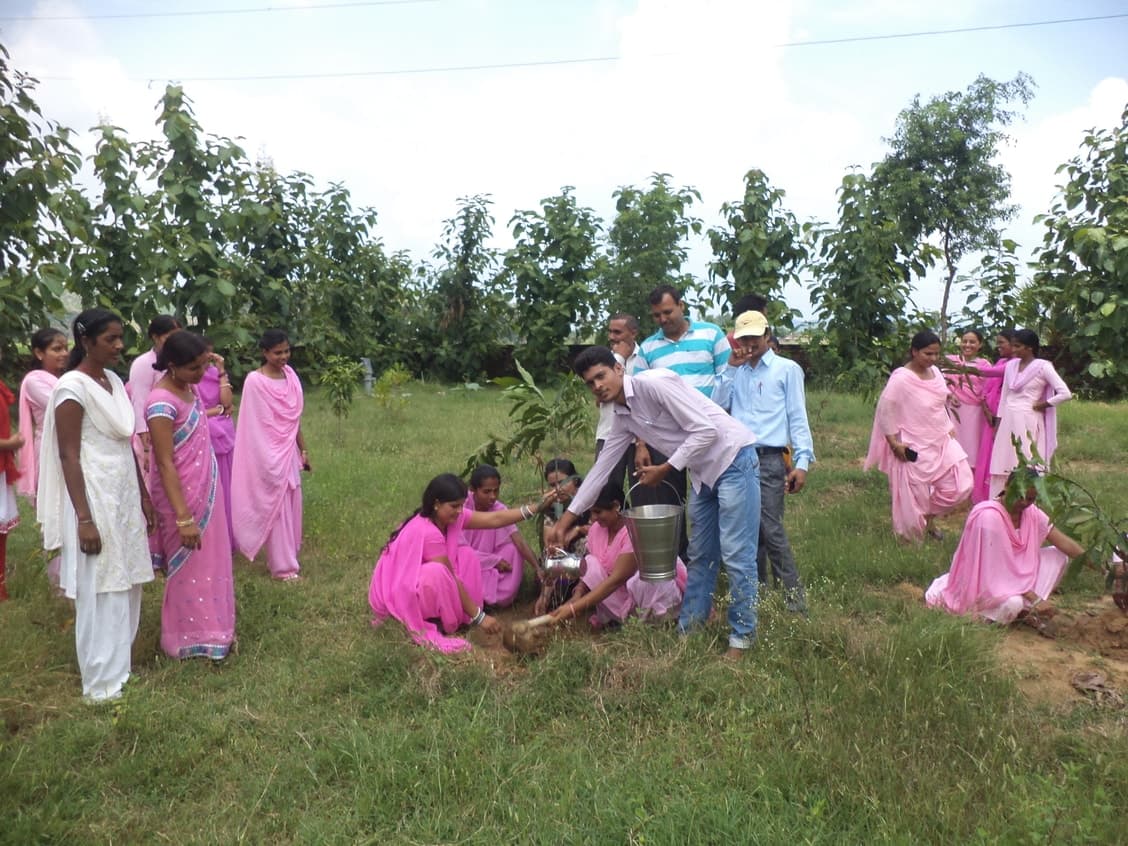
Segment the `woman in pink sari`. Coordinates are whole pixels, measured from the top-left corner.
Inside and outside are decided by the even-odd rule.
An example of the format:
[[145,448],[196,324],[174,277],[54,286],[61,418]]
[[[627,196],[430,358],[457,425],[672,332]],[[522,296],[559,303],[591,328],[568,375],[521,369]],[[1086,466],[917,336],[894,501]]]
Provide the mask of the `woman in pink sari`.
[[638,574],[638,563],[622,511],[624,497],[622,486],[610,481],[601,490],[591,509],[591,522],[587,538],[586,571],[575,588],[569,601],[552,613],[553,623],[558,624],[590,613],[589,624],[596,629],[624,623],[636,610],[642,618],[656,621],[676,619],[681,607],[688,573],[680,558],[676,564],[676,577],[668,581],[655,583],[642,581]]
[[[444,653],[463,651],[470,648],[469,641],[449,636],[465,625],[480,626],[487,634],[500,632],[500,624],[483,609],[481,570],[477,555],[463,543],[463,529],[503,528],[534,516],[538,509],[534,506],[483,512],[465,510],[467,487],[458,477],[448,473],[432,478],[423,493],[421,507],[393,532],[379,557],[370,582],[369,599],[374,625],[379,625],[391,617],[400,621],[417,644],[435,648]],[[556,494],[549,492],[541,507],[553,501]]]
[[196,390],[206,411],[209,432],[219,471],[220,482],[223,489],[230,545],[235,550],[234,530],[231,519],[231,485],[232,459],[235,441],[235,428],[233,416],[233,398],[231,384],[226,372],[224,359],[216,353],[210,340],[204,338],[209,358],[209,363]]
[[153,460],[152,498],[158,517],[158,528],[149,541],[154,566],[166,574],[161,620],[161,647],[168,656],[181,659],[203,657],[218,661],[226,657],[234,640],[235,608],[231,553],[223,491],[203,405],[196,389],[209,363],[209,355],[202,337],[182,330],[169,337],[153,366],[164,374],[151,391],[146,412]]
[[1036,492],[1033,486],[1021,491],[1030,476],[1013,473],[1006,505],[997,498],[978,504],[971,509],[949,572],[936,579],[926,593],[926,604],[955,614],[976,616],[1005,625],[1021,618],[1045,636],[1053,636],[1053,631],[1048,622],[1054,611],[1046,602],[1061,579],[1070,558],[1081,555],[1085,550],[1079,544],[1051,525],[1049,517],[1035,505]]
[[[967,454],[968,462],[974,473],[984,428],[989,426],[989,416],[985,406],[984,381],[979,375],[959,372],[946,374],[946,379],[951,396],[949,402],[956,438]],[[979,356],[983,341],[982,333],[973,329],[967,329],[960,336],[960,354],[948,355],[948,359],[964,367],[978,369],[991,367],[990,362]]]
[[[479,529],[466,529],[463,533],[464,542],[476,552],[480,561],[484,604],[488,606],[505,607],[513,603],[521,586],[524,573],[523,563],[527,563],[535,570],[539,563],[536,555],[515,526],[501,528]],[[492,465],[481,465],[472,472],[469,483],[470,493],[466,499],[465,510],[472,512],[504,511],[507,507],[498,500],[501,483],[500,472]]]
[[1012,438],[1018,438],[1025,457],[1032,458],[1032,444],[1047,467],[1057,447],[1057,430],[1056,407],[1072,398],[1072,394],[1051,363],[1037,357],[1040,346],[1038,336],[1029,329],[1016,330],[1012,348],[1014,356],[1006,365],[999,407],[999,418],[990,465],[990,492],[993,499],[1005,488],[1007,478],[1018,462]]
[[892,523],[895,534],[906,540],[921,540],[926,532],[935,539],[943,536],[932,524],[933,517],[948,513],[968,497],[972,482],[972,475],[963,449],[956,440],[947,409],[948,390],[942,375],[936,366],[940,356],[940,341],[933,332],[923,331],[912,338],[909,363],[893,372],[878,402],[869,448],[864,464],[866,471],[876,466],[888,476],[892,502]]
[[298,556],[302,539],[302,502],[300,470],[312,470],[301,427],[304,396],[300,381],[288,363],[291,349],[288,337],[282,330],[267,330],[259,342],[264,361],[263,366],[247,375],[239,408],[240,424],[236,431],[232,471],[232,517],[237,550],[251,561],[265,545],[268,568],[273,578],[284,582],[300,579]]

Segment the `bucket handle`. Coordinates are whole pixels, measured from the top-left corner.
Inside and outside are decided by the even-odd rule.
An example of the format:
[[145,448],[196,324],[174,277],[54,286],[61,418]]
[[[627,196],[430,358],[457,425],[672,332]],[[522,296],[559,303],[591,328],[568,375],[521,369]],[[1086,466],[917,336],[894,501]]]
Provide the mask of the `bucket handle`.
[[[667,480],[663,479],[661,484],[668,486],[674,493],[678,500],[678,504],[684,507],[684,501],[680,493],[674,485]],[[624,505],[629,510],[631,506],[630,503],[630,497],[632,492],[637,488],[643,485],[640,481],[630,487],[625,497],[627,501]]]

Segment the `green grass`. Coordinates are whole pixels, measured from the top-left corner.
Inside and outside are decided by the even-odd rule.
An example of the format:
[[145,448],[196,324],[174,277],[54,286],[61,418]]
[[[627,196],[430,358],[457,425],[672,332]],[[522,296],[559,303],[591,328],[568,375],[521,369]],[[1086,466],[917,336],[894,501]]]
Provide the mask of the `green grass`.
[[[1128,784],[1128,744],[1121,715],[1080,703],[1064,713],[1028,702],[1016,691],[1015,674],[995,657],[1000,632],[907,603],[889,587],[906,580],[922,586],[947,567],[960,523],[942,544],[902,547],[891,536],[885,477],[859,470],[873,411],[859,399],[815,393],[809,399],[819,459],[805,493],[788,501],[788,524],[813,607],[810,622],[796,621],[771,594],[762,605],[760,645],[737,667],[718,659],[726,638],[721,623],[690,639],[636,624],[603,638],[560,637],[542,658],[522,661],[490,649],[448,658],[412,647],[394,625],[371,629],[365,594],[375,554],[435,473],[456,469],[490,431],[501,432],[506,408],[495,390],[471,392],[414,384],[406,408],[391,411],[361,397],[342,432],[316,394],[309,399],[305,429],[316,471],[305,482],[305,582],[288,586],[268,580],[263,565],[237,564],[238,651],[221,665],[173,662],[158,654],[160,584],[148,587],[133,663],[138,674],[117,707],[90,707],[80,701],[70,606],[49,596],[30,513],[11,539],[14,601],[0,605],[0,706],[8,730],[0,740],[0,842],[309,843],[621,843],[1118,842],[1124,835],[1114,786]],[[1117,471],[1128,461],[1124,407],[1075,402],[1062,408],[1061,466],[1120,514],[1128,505]],[[504,468],[503,499],[518,503],[538,489],[534,467]],[[1084,574],[1066,588],[1066,602],[1099,592],[1098,577]],[[591,464],[584,445],[571,452],[582,469]]]

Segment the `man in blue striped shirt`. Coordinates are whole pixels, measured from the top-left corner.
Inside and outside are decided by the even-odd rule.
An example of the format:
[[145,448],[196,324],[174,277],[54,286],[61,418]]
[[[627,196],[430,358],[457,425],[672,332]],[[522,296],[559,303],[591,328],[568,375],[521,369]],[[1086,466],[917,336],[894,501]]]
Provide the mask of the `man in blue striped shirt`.
[[725,334],[719,326],[708,322],[688,320],[685,316],[685,304],[679,291],[671,285],[663,285],[654,289],[649,296],[652,316],[659,329],[641,343],[641,354],[650,368],[669,368],[707,397],[711,397],[716,379],[727,365],[730,349]]

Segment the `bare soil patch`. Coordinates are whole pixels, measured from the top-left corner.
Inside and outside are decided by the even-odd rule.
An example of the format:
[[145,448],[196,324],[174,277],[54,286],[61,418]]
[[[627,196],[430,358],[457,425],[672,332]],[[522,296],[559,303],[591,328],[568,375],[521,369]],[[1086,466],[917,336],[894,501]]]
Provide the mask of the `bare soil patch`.
[[[1058,609],[1053,621],[1057,635],[1052,639],[1041,636],[1032,628],[1019,622],[1008,627],[999,647],[999,666],[1014,673],[1019,688],[1030,700],[1066,709],[1084,698],[1104,704],[1114,703],[1117,696],[1094,696],[1092,690],[1086,691],[1085,677],[1080,674],[1097,673],[1102,677],[1101,688],[1128,700],[1128,615],[1117,608],[1110,597],[1105,596],[1088,603],[1077,609]],[[908,582],[893,586],[888,592],[909,602],[923,602],[924,590]]]

